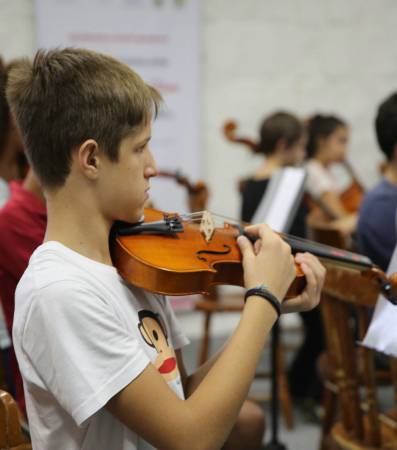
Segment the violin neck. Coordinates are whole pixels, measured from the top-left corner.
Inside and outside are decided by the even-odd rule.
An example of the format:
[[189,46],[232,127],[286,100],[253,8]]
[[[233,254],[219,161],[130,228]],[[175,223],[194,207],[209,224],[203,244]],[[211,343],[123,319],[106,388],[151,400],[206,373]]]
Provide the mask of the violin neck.
[[[280,234],[284,241],[290,245],[293,254],[308,252],[313,254],[322,260],[325,260],[335,265],[342,266],[358,270],[369,269],[374,267],[374,265],[370,259],[365,256],[330,246],[299,238],[282,233]],[[243,233],[253,243],[258,239],[243,232]]]
[[294,254],[298,252],[309,252],[320,258],[336,265],[348,267],[358,270],[369,269],[374,267],[374,265],[368,257],[341,249],[334,247],[302,239],[298,239],[292,236],[284,235],[283,233],[282,237],[291,247]]

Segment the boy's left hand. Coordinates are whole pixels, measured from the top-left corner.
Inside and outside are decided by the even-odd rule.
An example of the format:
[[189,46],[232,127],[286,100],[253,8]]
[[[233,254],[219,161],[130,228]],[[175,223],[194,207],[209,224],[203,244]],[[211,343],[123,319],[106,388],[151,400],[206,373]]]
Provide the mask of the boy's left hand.
[[281,306],[282,310],[282,313],[301,312],[310,310],[317,306],[320,300],[321,291],[325,280],[326,270],[317,257],[309,253],[297,253],[295,256],[295,262],[300,265],[302,271],[305,275],[307,284],[303,292],[298,296],[283,302]]

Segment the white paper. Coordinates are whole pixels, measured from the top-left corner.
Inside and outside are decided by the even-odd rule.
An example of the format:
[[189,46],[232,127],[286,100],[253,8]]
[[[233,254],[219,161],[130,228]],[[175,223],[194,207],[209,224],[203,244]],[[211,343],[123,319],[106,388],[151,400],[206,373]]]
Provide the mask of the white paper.
[[297,208],[299,207],[303,192],[304,183],[306,175],[305,169],[294,167],[287,167],[281,169],[274,173],[270,180],[269,185],[252,219],[251,223],[266,223],[274,230],[278,232],[288,232],[291,224],[296,214]]
[[[380,295],[377,301],[373,317],[362,344],[367,347],[380,351],[391,356],[397,357],[397,305],[394,305],[385,299],[383,295]],[[397,246],[393,253],[387,273],[390,274],[397,271]]]

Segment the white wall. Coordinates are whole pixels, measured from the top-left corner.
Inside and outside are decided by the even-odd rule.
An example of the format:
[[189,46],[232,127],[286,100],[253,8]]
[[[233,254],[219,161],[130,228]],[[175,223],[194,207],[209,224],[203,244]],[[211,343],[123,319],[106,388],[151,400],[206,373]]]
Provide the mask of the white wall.
[[365,184],[372,185],[377,179],[377,164],[381,157],[377,149],[373,129],[373,119],[376,107],[381,99],[397,88],[397,49],[396,42],[397,2],[390,0],[369,1],[361,0],[248,0],[242,1],[212,0],[206,2],[205,18],[204,90],[204,125],[207,175],[213,191],[212,210],[237,215],[238,199],[235,193],[235,180],[243,173],[248,173],[256,162],[248,152],[234,144],[227,143],[219,132],[222,122],[230,117],[238,120],[243,134],[255,137],[262,117],[276,108],[282,107],[306,115],[318,111],[338,113],[351,124],[352,134],[350,159]]
[[[202,63],[203,95],[202,104],[203,116],[202,125],[204,153],[204,175],[210,186],[212,194],[210,210],[237,217],[239,200],[236,188],[237,179],[251,171],[258,162],[244,149],[226,142],[220,131],[223,121],[228,118],[238,119],[242,133],[255,138],[262,117],[277,108],[285,108],[305,116],[320,111],[337,113],[352,125],[350,159],[362,180],[368,186],[374,185],[378,177],[377,166],[381,158],[376,146],[373,130],[373,120],[376,108],[381,99],[397,88],[397,47],[396,43],[397,3],[393,0],[334,0],[330,2],[322,0],[203,0],[203,48]],[[35,46],[33,0],[0,0],[0,53],[6,58],[33,54]]]

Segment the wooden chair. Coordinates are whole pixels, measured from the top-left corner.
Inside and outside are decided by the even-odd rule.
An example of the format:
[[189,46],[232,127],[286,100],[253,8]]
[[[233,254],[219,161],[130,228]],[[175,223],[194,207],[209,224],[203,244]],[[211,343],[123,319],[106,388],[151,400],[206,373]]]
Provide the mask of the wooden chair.
[[[363,339],[370,322],[370,312],[374,307],[380,291],[376,283],[365,279],[357,272],[333,268],[328,270],[322,298],[322,311],[329,356],[333,369],[333,381],[336,387],[338,408],[338,419],[327,429],[323,427],[320,449],[336,448],[347,450],[397,449],[397,418],[396,409],[383,412],[378,400],[377,391],[379,387],[377,380],[374,361],[374,351],[356,344]],[[395,359],[390,358],[391,374],[390,378],[393,382],[395,400],[397,400],[397,363]]]
[[10,394],[0,389],[0,450],[31,450],[32,446],[22,432],[20,421],[20,414],[17,406]]
[[308,236],[310,240],[321,243],[326,244],[331,246],[348,250],[351,246],[351,237],[342,234],[338,229],[334,228],[330,222],[326,222],[316,215],[315,211],[310,212],[306,220],[307,224],[308,232]]

